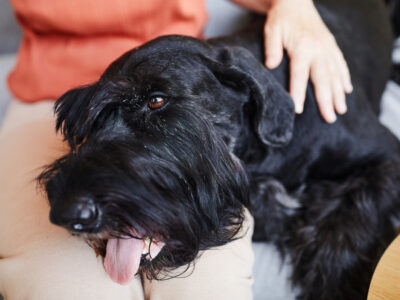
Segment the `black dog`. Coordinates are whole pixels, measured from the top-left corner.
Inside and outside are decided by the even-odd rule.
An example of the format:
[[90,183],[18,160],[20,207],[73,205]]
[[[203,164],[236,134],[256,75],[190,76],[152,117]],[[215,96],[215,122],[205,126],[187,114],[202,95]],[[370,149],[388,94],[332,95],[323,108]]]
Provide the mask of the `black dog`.
[[[382,0],[326,0],[317,4],[324,20],[336,37],[351,70],[354,92],[347,97],[348,113],[331,125],[325,124],[318,112],[312,87],[308,88],[304,113],[295,117],[292,101],[285,90],[288,84],[287,58],[274,72],[264,68],[261,28],[230,37],[204,41],[182,36],[161,37],[127,53],[113,63],[95,84],[67,92],[56,102],[57,129],[62,131],[71,148],[70,153],[58,160],[38,178],[45,186],[51,205],[51,221],[85,237],[97,252],[105,257],[105,266],[112,278],[119,282],[127,282],[136,271],[155,279],[161,270],[173,269],[192,262],[200,251],[230,242],[236,235],[243,221],[243,206],[251,206],[256,220],[255,239],[273,242],[293,264],[293,283],[300,288],[299,299],[365,299],[373,270],[384,249],[395,236],[393,222],[400,214],[400,146],[396,138],[378,122],[379,101],[390,71],[391,32]],[[117,255],[127,249],[130,255]]]

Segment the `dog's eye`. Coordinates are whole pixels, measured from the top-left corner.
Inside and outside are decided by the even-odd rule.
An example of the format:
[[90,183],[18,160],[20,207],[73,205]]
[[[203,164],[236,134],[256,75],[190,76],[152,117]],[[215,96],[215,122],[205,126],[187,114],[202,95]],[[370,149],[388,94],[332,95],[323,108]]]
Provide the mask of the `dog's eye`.
[[160,96],[154,96],[153,98],[152,96],[148,102],[148,104],[149,108],[154,109],[155,109],[162,107],[165,103],[166,105],[167,101],[164,97]]

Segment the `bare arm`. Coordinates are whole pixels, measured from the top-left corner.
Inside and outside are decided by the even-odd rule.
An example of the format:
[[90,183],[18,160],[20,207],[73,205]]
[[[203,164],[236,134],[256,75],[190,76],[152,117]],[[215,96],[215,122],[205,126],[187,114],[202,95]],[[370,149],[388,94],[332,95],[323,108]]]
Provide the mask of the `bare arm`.
[[273,1],[277,1],[275,0],[230,0],[233,2],[252,11],[257,12],[263,14],[265,14],[272,3]]

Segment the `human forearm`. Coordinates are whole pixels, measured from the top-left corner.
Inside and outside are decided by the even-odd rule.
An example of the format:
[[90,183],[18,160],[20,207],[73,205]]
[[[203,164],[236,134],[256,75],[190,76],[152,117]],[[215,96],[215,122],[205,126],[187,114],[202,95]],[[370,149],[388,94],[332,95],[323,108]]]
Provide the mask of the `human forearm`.
[[255,12],[264,14],[267,13],[270,8],[278,3],[285,2],[283,1],[290,2],[312,2],[312,0],[231,0],[231,2],[233,2],[239,5]]
[[265,14],[267,10],[270,6],[273,1],[277,1],[275,0],[230,0],[233,2],[241,6],[253,11],[260,13]]

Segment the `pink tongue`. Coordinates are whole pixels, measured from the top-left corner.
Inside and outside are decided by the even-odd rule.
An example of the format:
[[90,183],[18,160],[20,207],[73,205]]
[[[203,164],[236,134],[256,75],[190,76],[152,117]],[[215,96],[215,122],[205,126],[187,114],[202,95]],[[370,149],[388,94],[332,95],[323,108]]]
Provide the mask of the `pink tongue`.
[[140,264],[142,252],[145,245],[143,240],[132,238],[123,238],[119,239],[113,238],[108,240],[106,250],[106,255],[104,259],[104,266],[107,273],[108,273],[112,280],[120,284],[124,284],[128,283],[137,272]]

